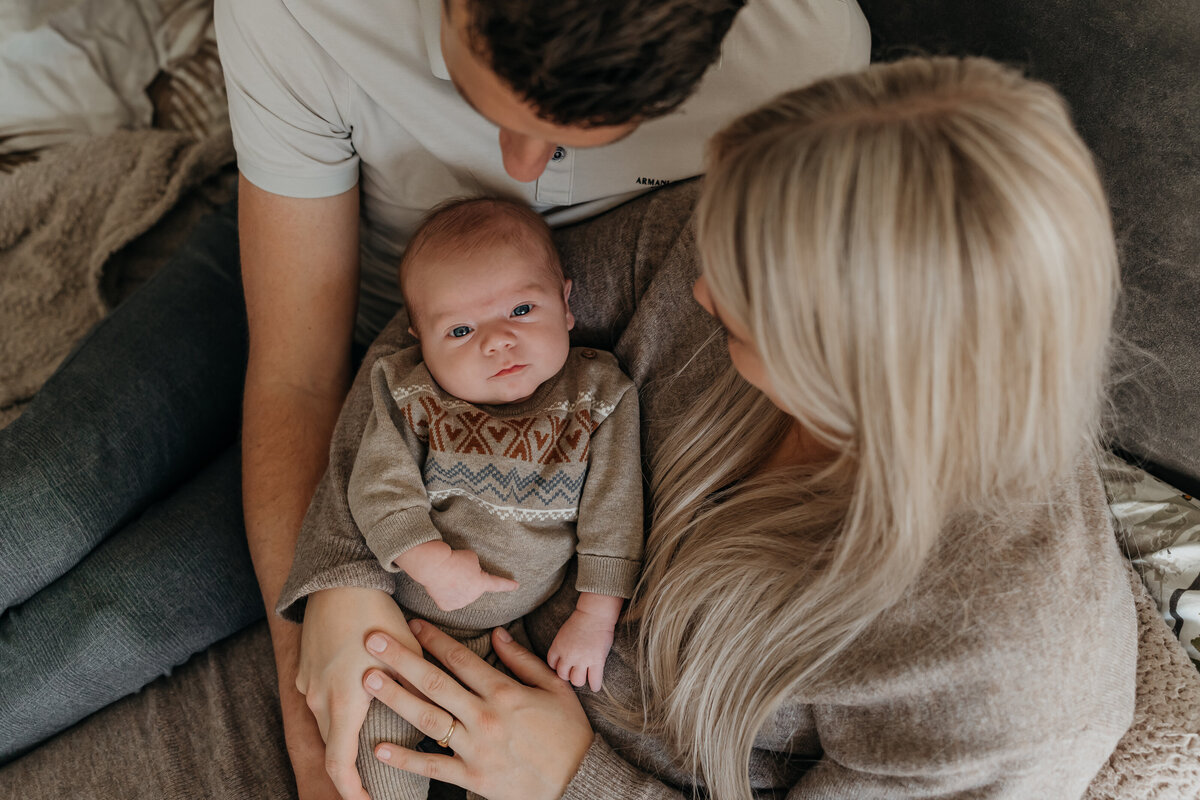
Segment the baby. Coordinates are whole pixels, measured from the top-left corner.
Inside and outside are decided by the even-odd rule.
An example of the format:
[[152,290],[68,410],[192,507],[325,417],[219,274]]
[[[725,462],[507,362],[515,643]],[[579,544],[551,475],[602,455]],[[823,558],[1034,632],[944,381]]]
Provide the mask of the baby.
[[[563,678],[598,691],[623,599],[632,595],[642,556],[642,503],[636,390],[609,353],[569,345],[571,281],[565,278],[547,226],[538,214],[518,203],[496,198],[445,203],[433,211],[415,233],[400,266],[400,285],[418,346],[379,358],[371,367],[373,406],[348,484],[348,504],[357,526],[382,567],[398,573],[395,597],[410,615],[436,623],[481,656],[490,657],[489,629],[518,620],[558,590],[571,556],[578,555],[578,604],[547,652],[549,665]],[[428,779],[383,766],[373,756],[374,745],[386,740],[414,746],[423,736],[378,701],[373,701],[360,738],[359,769],[371,798],[424,798]]]

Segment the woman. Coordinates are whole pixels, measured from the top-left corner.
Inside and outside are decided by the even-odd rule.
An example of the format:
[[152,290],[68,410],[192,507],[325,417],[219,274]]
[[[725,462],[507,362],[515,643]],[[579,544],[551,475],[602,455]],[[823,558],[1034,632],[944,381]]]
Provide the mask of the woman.
[[[364,676],[366,690],[455,752],[453,758],[380,745],[375,754],[388,763],[452,782],[491,798],[673,797],[698,785],[723,800],[771,789],[795,797],[1072,797],[1081,795],[1132,720],[1136,632],[1131,600],[1111,531],[1093,458],[1118,276],[1108,209],[1090,157],[1055,92],[986,60],[933,59],[879,66],[786,94],[718,135],[696,218],[702,268],[694,297],[726,330],[731,368],[696,404],[653,455],[654,514],[644,575],[605,675],[611,699],[584,694],[590,725],[571,692],[536,657],[497,631],[494,648],[524,686],[468,654],[431,626],[411,623],[418,640],[462,685],[382,633],[366,645],[427,697],[419,700],[377,669]],[[531,622],[535,643],[554,619]]]

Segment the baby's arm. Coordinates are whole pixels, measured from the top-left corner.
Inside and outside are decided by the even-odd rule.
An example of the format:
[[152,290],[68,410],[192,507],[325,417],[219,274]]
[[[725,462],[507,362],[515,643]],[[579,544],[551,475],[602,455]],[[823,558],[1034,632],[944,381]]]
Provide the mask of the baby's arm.
[[581,593],[575,610],[563,625],[548,652],[547,662],[562,678],[581,688],[585,683],[594,691],[601,689],[605,659],[612,644],[615,626],[625,598],[631,597],[639,573],[643,547],[642,524],[642,488],[637,391],[629,379],[618,373],[615,380],[625,387],[613,409],[590,436],[587,478],[581,493],[577,531],[578,573],[575,586]]
[[422,411],[406,393],[407,410],[398,406],[396,387],[408,388],[413,364],[383,357],[371,369],[373,407],[363,431],[345,493],[348,509],[365,542],[385,571],[402,570],[423,586],[440,609],[453,610],[469,604],[486,591],[510,591],[518,587],[517,582],[482,572],[476,554],[468,550],[453,551],[442,539],[431,518],[431,506],[420,469],[428,447],[417,431]]
[[487,573],[481,568],[476,554],[469,550],[454,550],[443,541],[429,541],[411,548],[400,554],[394,561],[395,565],[424,587],[437,606],[444,611],[452,611],[466,606],[478,599],[483,593],[511,591],[520,587],[517,581]]
[[599,691],[602,685],[604,665],[613,640],[615,626],[624,602],[623,598],[581,591],[575,610],[559,630],[548,652],[547,661],[563,680],[569,680],[574,686],[581,687],[586,683],[593,691]]

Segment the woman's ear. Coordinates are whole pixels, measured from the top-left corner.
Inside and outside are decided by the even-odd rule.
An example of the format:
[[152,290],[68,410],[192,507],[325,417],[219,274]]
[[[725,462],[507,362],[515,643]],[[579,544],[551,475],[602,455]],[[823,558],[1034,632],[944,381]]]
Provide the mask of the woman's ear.
[[693,283],[692,293],[693,297],[700,306],[710,315],[714,315],[712,303],[705,277],[702,275]]
[[572,283],[571,279],[564,279],[563,292],[563,296],[565,315],[568,330],[573,330],[575,323],[575,319],[570,309],[569,300],[572,287]]

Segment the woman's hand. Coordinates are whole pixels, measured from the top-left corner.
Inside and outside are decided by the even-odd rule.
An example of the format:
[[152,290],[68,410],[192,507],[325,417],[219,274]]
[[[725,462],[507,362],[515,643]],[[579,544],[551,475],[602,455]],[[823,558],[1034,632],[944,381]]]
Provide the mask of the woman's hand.
[[415,621],[409,623],[421,646],[449,669],[454,679],[384,633],[371,633],[366,647],[398,675],[425,695],[426,701],[403,688],[380,669],[371,670],[362,678],[365,689],[435,741],[444,738],[454,725],[447,744],[454,756],[422,753],[392,744],[379,744],[374,753],[383,763],[445,782],[453,783],[492,800],[558,800],[575,773],[593,739],[592,729],[571,687],[555,675],[542,660],[521,646],[503,629],[493,630],[492,643],[499,658],[523,683],[511,679],[431,624]]
[[409,631],[403,614],[390,595],[378,590],[353,587],[342,587],[316,592],[308,598],[301,635],[301,648],[296,687],[304,696],[325,742],[324,766],[335,787],[345,800],[370,800],[362,786],[356,766],[359,733],[371,699],[361,684],[363,673],[381,664],[361,647],[368,631],[383,629],[394,635],[393,649],[419,654],[420,648]]

